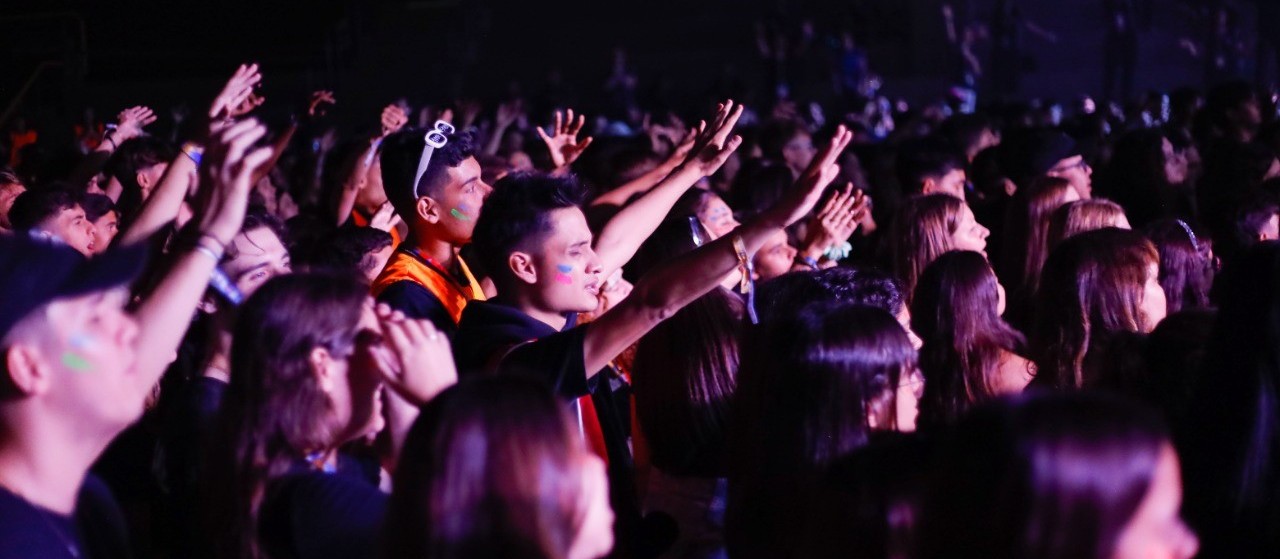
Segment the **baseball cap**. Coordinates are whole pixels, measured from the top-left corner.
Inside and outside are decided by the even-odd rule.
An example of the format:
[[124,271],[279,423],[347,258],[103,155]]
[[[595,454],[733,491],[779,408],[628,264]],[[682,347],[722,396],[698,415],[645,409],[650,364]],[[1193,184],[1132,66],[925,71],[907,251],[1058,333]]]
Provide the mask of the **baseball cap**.
[[1006,136],[1001,144],[999,162],[1001,168],[1005,175],[1017,181],[1030,180],[1045,174],[1061,160],[1082,154],[1076,141],[1062,131],[1051,129],[1034,129],[1019,132]]
[[91,259],[85,257],[77,251],[65,245],[24,234],[0,235],[0,337],[7,335],[11,328],[34,310],[57,299],[77,296],[104,290],[127,284],[138,276],[146,263],[147,247],[141,244],[112,249]]

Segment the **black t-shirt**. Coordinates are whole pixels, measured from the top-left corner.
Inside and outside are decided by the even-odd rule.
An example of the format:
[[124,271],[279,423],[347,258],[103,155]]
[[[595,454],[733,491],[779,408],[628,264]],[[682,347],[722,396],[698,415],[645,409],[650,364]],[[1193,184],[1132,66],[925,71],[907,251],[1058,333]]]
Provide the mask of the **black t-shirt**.
[[576,326],[572,316],[563,331],[559,331],[511,306],[492,301],[473,301],[464,310],[453,346],[461,376],[490,373],[530,376],[542,379],[562,398],[571,401],[590,394],[603,437],[608,459],[611,503],[618,517],[616,528],[620,548],[633,545],[640,516],[639,502],[634,489],[634,466],[630,446],[630,385],[611,367],[605,367],[588,381],[584,361],[584,339],[589,325]]
[[49,558],[110,559],[131,557],[124,521],[119,508],[107,487],[94,476],[88,475],[80,490],[74,515],[68,517],[34,505],[4,487],[0,487],[0,559],[16,559]]
[[428,320],[441,332],[452,339],[458,328],[449,312],[435,295],[420,284],[407,280],[403,280],[389,284],[377,297],[378,302],[387,304],[394,309],[402,312],[409,318]]
[[206,450],[212,438],[212,430],[228,384],[222,380],[200,375],[183,387],[174,405],[170,407],[161,433],[159,449],[160,456],[158,478],[165,492],[167,516],[166,521],[172,524],[165,529],[173,535],[170,543],[179,555],[186,556],[194,553],[186,547],[199,540],[197,536],[200,492],[198,484]]
[[264,546],[271,556],[280,559],[374,558],[379,556],[379,542],[388,497],[367,477],[362,464],[340,455],[338,471],[333,473],[319,472],[300,462],[291,472],[269,484],[260,512],[260,528]]

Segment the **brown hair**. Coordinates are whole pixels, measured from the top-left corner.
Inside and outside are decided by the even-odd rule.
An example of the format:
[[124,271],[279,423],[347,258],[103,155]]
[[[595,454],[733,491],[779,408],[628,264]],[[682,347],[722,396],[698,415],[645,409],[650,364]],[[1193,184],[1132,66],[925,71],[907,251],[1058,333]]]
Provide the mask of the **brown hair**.
[[965,205],[963,201],[946,194],[933,194],[911,198],[902,208],[894,221],[889,241],[892,270],[897,278],[908,301],[923,270],[935,259],[953,248],[952,236],[957,229]]
[[1140,308],[1150,266],[1158,264],[1158,254],[1153,244],[1139,233],[1115,228],[1104,228],[1072,236],[1052,251],[1046,263],[1036,301],[1036,313],[1029,339],[1032,356],[1037,368],[1035,384],[1061,388],[1079,388],[1097,383],[1096,371],[1087,370],[1086,355],[1099,340],[1116,333],[1145,331],[1147,324]]
[[1026,193],[1008,214],[1003,259],[1007,273],[1002,276],[1012,283],[1011,288],[1033,293],[1038,285],[1041,270],[1049,251],[1049,228],[1052,214],[1067,202],[1067,197],[1074,189],[1066,178],[1046,176],[1035,180]]
[[486,377],[466,380],[444,391],[425,406],[408,434],[396,474],[384,529],[388,558],[422,558],[505,557],[563,559],[567,556],[586,514],[582,506],[585,450],[561,403],[538,381],[514,377]]
[[1050,222],[1048,236],[1050,248],[1056,247],[1065,240],[1077,234],[1107,227],[1118,227],[1121,219],[1127,220],[1123,209],[1117,204],[1109,200],[1097,198],[1086,200],[1079,200],[1063,205],[1053,212]]

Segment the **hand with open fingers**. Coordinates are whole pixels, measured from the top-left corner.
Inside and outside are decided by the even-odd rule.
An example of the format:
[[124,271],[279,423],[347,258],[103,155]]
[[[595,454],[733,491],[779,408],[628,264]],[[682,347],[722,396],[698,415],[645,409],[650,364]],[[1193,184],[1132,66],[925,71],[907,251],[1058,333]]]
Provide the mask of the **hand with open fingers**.
[[848,183],[844,189],[832,196],[814,218],[809,227],[809,236],[805,248],[806,252],[824,253],[831,247],[845,242],[858,227],[861,212],[865,210],[865,198],[860,190],[854,190],[852,183]]
[[328,107],[336,104],[336,100],[332,91],[324,90],[312,92],[309,101],[307,111],[307,117],[313,119],[324,115],[327,111]]
[[262,78],[257,63],[247,65],[241,64],[222,90],[215,98],[210,107],[208,115],[211,120],[219,120],[234,117],[231,112],[234,108],[242,106],[252,94]]
[[239,104],[229,107],[228,116],[232,118],[239,118],[248,114],[258,107],[265,103],[266,98],[251,91],[249,95],[242,101]]
[[524,112],[523,101],[519,99],[500,104],[497,108],[495,119],[495,123],[498,128],[504,130],[509,127],[517,121]]
[[116,132],[113,138],[117,143],[141,135],[143,127],[153,123],[157,118],[151,108],[143,106],[135,106],[123,110],[117,116],[117,125]]
[[368,223],[369,227],[387,232],[390,232],[401,221],[400,217],[396,214],[391,202],[389,201],[383,203],[371,218]]
[[805,217],[816,205],[825,189],[838,175],[840,168],[836,162],[839,156],[852,139],[852,133],[843,125],[839,125],[829,142],[817,153],[806,170],[802,172],[794,187],[772,207],[761,214],[761,218],[765,219],[771,225],[778,227],[786,227]]
[[711,124],[703,126],[701,122],[697,128],[698,134],[686,158],[684,165],[693,167],[704,176],[710,176],[716,172],[742,143],[741,136],[731,134],[743,111],[743,105],[737,105],[730,99],[718,105],[717,113]]
[[385,107],[381,114],[381,133],[380,137],[385,137],[402,129],[408,121],[408,116],[403,108],[396,104],[392,104]]
[[212,137],[206,146],[201,167],[202,176],[197,219],[200,232],[209,236],[226,246],[238,232],[245,217],[250,191],[254,183],[255,173],[271,159],[274,151],[272,146],[252,147],[267,134],[266,128],[254,119],[247,119],[224,128]]
[[554,124],[550,135],[541,127],[536,128],[538,134],[549,150],[555,169],[562,169],[572,164],[592,142],[593,138],[589,136],[579,140],[578,136],[585,123],[585,115],[578,115],[575,122],[573,109],[568,109],[565,115],[556,110]]
[[429,321],[404,318],[402,314],[391,311],[384,305],[379,305],[377,312],[384,344],[394,358],[390,368],[384,372],[384,380],[404,397],[418,404],[425,404],[445,389],[457,382],[458,377],[448,338],[437,330]]

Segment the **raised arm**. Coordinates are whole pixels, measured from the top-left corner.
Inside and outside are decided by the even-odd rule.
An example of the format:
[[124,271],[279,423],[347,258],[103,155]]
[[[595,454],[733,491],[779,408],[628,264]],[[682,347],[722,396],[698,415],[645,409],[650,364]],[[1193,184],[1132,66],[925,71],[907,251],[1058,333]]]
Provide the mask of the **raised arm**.
[[244,220],[254,171],[265,163],[272,155],[270,146],[250,151],[251,146],[265,135],[267,129],[252,119],[231,125],[213,136],[205,156],[199,211],[193,221],[194,240],[170,253],[175,257],[172,266],[154,290],[140,303],[135,312],[139,326],[137,347],[146,349],[139,353],[136,373],[133,377],[136,389],[142,394],[150,391],[174,356],[177,348],[188,327],[197,304],[205,292],[214,268]]
[[120,144],[142,134],[142,129],[156,120],[154,113],[150,108],[143,106],[135,106],[123,110],[117,116],[116,126],[105,134],[102,140],[94,151],[90,152],[72,172],[68,180],[73,184],[80,185],[87,183],[96,174],[101,171],[109,157]]
[[731,100],[720,105],[713,123],[703,130],[686,160],[645,195],[625,207],[607,223],[596,240],[594,248],[600,260],[602,275],[606,277],[629,261],[642,244],[658,227],[681,196],[699,180],[714,173],[743,141],[739,136],[729,137],[742,112],[742,105],[735,106]]
[[592,142],[593,138],[589,136],[579,140],[578,135],[585,124],[585,116],[580,114],[575,121],[573,109],[567,109],[565,116],[559,111],[555,111],[555,120],[550,135],[540,127],[536,128],[538,134],[546,146],[551,156],[553,167],[552,174],[561,175],[568,173],[570,166]]
[[705,122],[700,122],[698,126],[691,129],[684,139],[670,156],[655,168],[632,180],[599,196],[591,202],[591,206],[609,205],[621,207],[635,196],[647,192],[665,177],[675,170],[687,157],[697,139],[705,128]]
[[334,208],[335,225],[341,225],[346,222],[354,208],[359,191],[364,188],[366,181],[365,176],[381,141],[389,135],[402,129],[408,121],[408,115],[400,105],[391,104],[383,108],[380,118],[380,128],[378,134],[370,138],[364,150],[350,157],[341,166],[344,178]]
[[[178,216],[197,171],[196,161],[202,157],[203,149],[198,142],[188,142],[170,164],[161,178],[154,192],[147,198],[138,215],[117,242],[127,244],[144,240],[173,220]],[[227,82],[211,104],[208,113],[209,122],[216,128],[225,127],[225,121],[231,113],[246,108],[250,110],[258,105],[252,103],[253,90],[262,79],[256,65],[241,65]]]
[[811,211],[822,195],[823,189],[838,175],[837,157],[853,135],[840,125],[830,143],[815,158],[790,192],[774,206],[734,232],[657,267],[639,280],[630,296],[613,309],[605,313],[586,327],[584,346],[584,363],[588,375],[592,375],[662,321],[717,286],[725,277],[740,266],[744,257],[748,261],[774,232],[801,219]]

